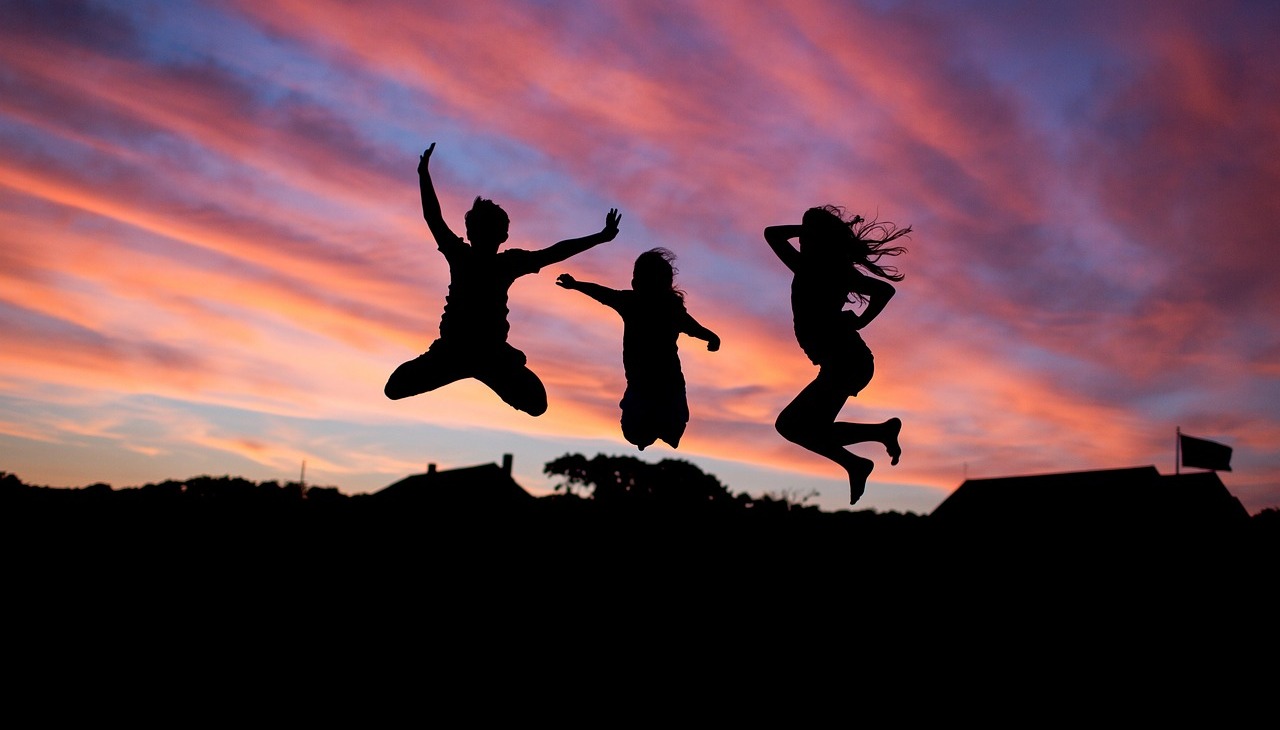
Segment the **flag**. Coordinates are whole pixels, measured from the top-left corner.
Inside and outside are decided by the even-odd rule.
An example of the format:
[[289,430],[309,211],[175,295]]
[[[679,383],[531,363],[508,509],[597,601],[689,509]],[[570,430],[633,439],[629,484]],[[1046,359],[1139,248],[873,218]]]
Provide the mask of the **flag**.
[[1182,466],[1220,471],[1231,471],[1230,462],[1232,451],[1231,447],[1208,440],[1192,437],[1179,433],[1179,441]]

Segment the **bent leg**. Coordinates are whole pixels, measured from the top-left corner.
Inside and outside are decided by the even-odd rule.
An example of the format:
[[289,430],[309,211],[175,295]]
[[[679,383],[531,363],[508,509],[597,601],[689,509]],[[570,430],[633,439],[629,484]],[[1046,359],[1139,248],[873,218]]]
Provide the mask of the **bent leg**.
[[646,423],[637,423],[635,419],[628,420],[624,418],[621,423],[621,427],[624,438],[635,446],[641,451],[654,443],[657,439],[656,429]]
[[640,451],[653,444],[658,438],[658,425],[655,419],[655,405],[651,393],[629,382],[619,405],[621,412],[619,421],[622,434],[626,441],[638,447]]
[[846,400],[846,396],[820,375],[808,385],[784,408],[775,421],[775,427],[784,438],[812,450],[836,443],[832,429],[835,419]]
[[902,424],[901,420],[895,417],[878,424],[867,424],[847,422],[837,422],[833,424],[833,433],[838,442],[844,445],[875,441],[884,445],[893,465],[898,464],[901,454],[901,448],[898,439]]
[[852,426],[861,424],[836,424],[835,419],[847,398],[847,391],[834,379],[821,374],[800,392],[776,418],[775,427],[784,438],[842,466],[848,474],[851,492],[850,504],[856,503],[864,493],[866,481],[875,464],[844,449],[837,426]]
[[659,437],[674,449],[678,449],[682,437],[688,424],[682,423],[673,423],[664,428]]
[[647,383],[642,385],[629,385],[620,404],[622,410],[621,425],[624,437],[642,450],[659,439],[674,448],[678,448],[689,419],[689,411],[683,384],[661,384]]
[[490,368],[474,376],[496,393],[505,402],[512,407],[536,417],[546,412],[548,404],[545,387],[537,375],[524,365]]
[[442,350],[429,350],[416,358],[403,363],[392,373],[384,387],[384,393],[389,399],[397,400],[427,392],[469,376],[464,367],[453,357],[444,354]]
[[671,394],[669,402],[670,406],[662,420],[662,425],[659,431],[659,437],[674,449],[678,448],[681,439],[687,427],[690,415],[685,392],[682,387],[679,392]]

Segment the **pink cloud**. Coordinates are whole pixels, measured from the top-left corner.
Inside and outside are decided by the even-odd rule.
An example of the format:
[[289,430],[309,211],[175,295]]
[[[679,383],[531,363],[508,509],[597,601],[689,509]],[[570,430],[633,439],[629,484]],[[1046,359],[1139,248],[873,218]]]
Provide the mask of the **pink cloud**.
[[[676,249],[693,310],[725,339],[719,354],[682,342],[694,416],[682,452],[827,476],[828,464],[776,437],[771,419],[814,373],[791,337],[786,274],[762,243],[763,225],[796,220],[806,206],[832,201],[916,227],[899,296],[867,335],[882,370],[845,412],[852,418],[905,417],[910,460],[873,478],[949,489],[960,468],[1030,470],[1125,465],[1163,456],[1167,418],[1150,405],[1171,396],[1197,404],[1228,397],[1245,403],[1234,420],[1195,413],[1231,437],[1274,483],[1280,467],[1256,438],[1275,426],[1255,405],[1274,385],[1274,269],[1256,251],[1276,234],[1276,83],[1262,37],[1180,7],[1145,25],[1103,23],[1098,8],[1022,17],[1019,33],[990,18],[962,19],[823,2],[749,6],[609,4],[587,14],[562,14],[554,6],[457,4],[432,10],[395,3],[369,8],[325,1],[235,4],[228,21],[266,30],[263,48],[163,64],[145,50],[142,33],[111,13],[95,21],[113,40],[101,43],[74,28],[27,21],[0,44],[0,59],[15,75],[0,106],[12,156],[0,163],[0,303],[6,337],[22,340],[0,356],[0,379],[152,394],[274,413],[445,424],[539,437],[619,439],[620,327],[613,314],[576,303],[547,271],[512,288],[513,338],[547,382],[554,406],[543,419],[525,418],[470,383],[400,404],[378,397],[387,372],[431,342],[448,280],[420,217],[413,173],[418,147],[438,140],[438,181],[447,218],[457,226],[473,195],[495,189],[514,218],[512,246],[533,247],[589,231],[611,204],[625,212],[621,239],[566,263],[564,270],[622,286],[635,254],[653,244]],[[1084,27],[1103,54],[1096,80],[1052,110],[1035,109],[1041,90],[1010,83],[972,43],[974,37],[1019,46],[1031,30],[1069,47]],[[190,442],[268,463],[285,464],[300,452],[249,449],[262,435],[219,432]],[[297,62],[269,63],[276,48],[312,64],[314,78],[292,74]],[[1118,38],[1108,27],[1141,28]],[[407,152],[398,140],[423,135]]]

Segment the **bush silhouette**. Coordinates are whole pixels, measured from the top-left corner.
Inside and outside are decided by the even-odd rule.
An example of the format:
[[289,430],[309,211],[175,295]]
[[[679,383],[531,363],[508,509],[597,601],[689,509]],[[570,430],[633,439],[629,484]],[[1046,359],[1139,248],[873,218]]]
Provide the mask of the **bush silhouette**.
[[714,476],[706,473],[688,461],[676,459],[665,459],[656,463],[648,463],[632,456],[608,456],[599,454],[589,459],[580,454],[567,454],[545,464],[544,474],[564,477],[555,489],[570,494],[581,493],[601,505],[644,505],[686,509],[737,504],[739,500]]

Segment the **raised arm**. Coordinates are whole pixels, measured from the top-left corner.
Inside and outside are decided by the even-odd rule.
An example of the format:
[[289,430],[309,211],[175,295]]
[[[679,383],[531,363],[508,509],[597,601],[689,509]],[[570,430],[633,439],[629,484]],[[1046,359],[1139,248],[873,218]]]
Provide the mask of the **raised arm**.
[[599,244],[614,240],[618,234],[618,228],[621,216],[616,209],[611,209],[606,216],[606,222],[604,227],[600,232],[580,238],[561,241],[546,248],[533,252],[537,257],[539,268],[553,263],[557,263],[587,250]]
[[764,237],[773,251],[787,267],[795,271],[799,263],[800,253],[790,241],[800,235],[802,229],[802,225],[778,225],[766,227],[764,231]]
[[896,288],[889,282],[878,278],[862,275],[857,286],[857,291],[867,297],[867,304],[857,316],[856,321],[856,326],[859,330],[863,328],[878,316],[896,292]]
[[579,291],[607,306],[617,309],[620,303],[619,291],[596,283],[580,281],[566,273],[559,276],[556,281],[557,285],[566,289]]
[[429,160],[435,146],[434,141],[420,157],[418,168],[423,215],[438,245],[442,247],[457,242],[459,239],[445,223],[429,171]]
[[720,338],[712,331],[702,325],[693,317],[686,313],[681,327],[681,331],[693,337],[707,341],[707,350],[714,352],[720,348]]

